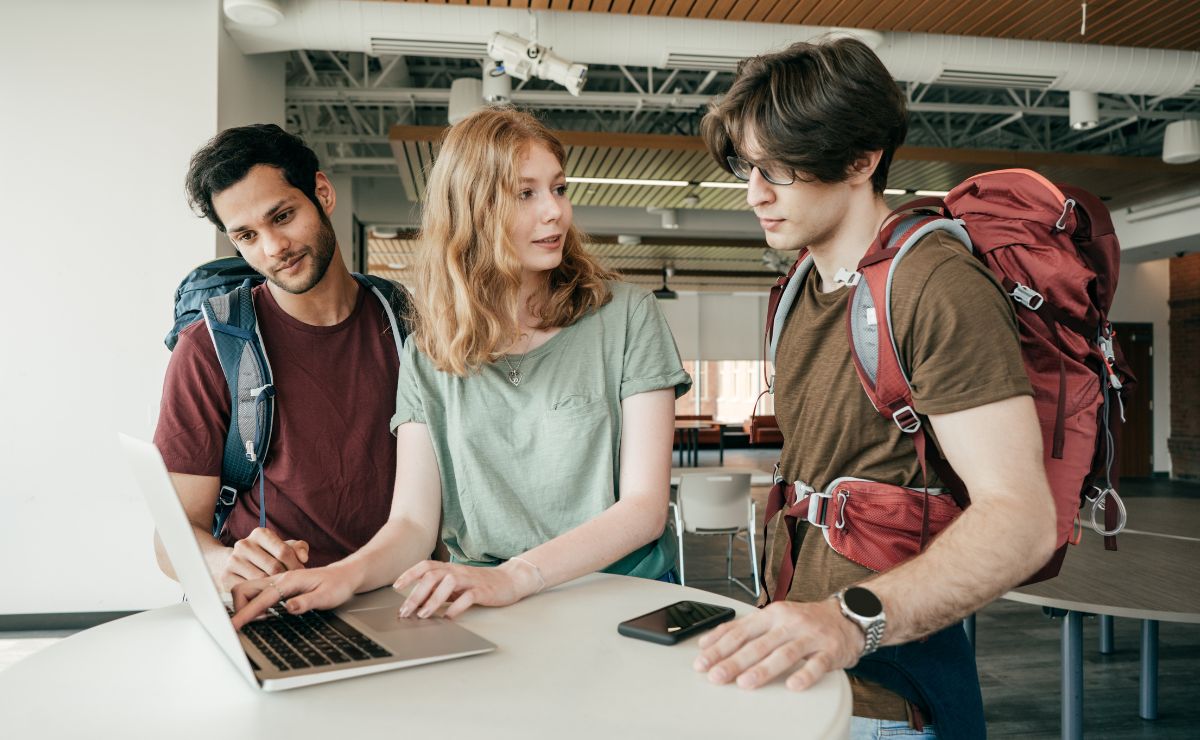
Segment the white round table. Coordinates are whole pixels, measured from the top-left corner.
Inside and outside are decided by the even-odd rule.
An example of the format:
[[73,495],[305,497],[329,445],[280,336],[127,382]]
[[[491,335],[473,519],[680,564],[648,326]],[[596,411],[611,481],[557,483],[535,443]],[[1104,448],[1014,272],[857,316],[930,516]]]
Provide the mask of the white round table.
[[712,685],[690,666],[697,652],[695,637],[671,648],[617,635],[616,626],[622,621],[685,598],[730,606],[745,615],[751,606],[709,592],[642,579],[594,574],[502,609],[474,608],[459,618],[463,625],[498,645],[494,653],[269,694],[256,690],[239,675],[184,604],[155,609],[80,632],[0,672],[0,737],[13,738],[267,738],[356,740],[369,737],[602,738],[734,738],[765,734],[797,740],[847,737],[852,704],[848,680],[837,670],[804,693],[789,692],[780,680],[754,691]]

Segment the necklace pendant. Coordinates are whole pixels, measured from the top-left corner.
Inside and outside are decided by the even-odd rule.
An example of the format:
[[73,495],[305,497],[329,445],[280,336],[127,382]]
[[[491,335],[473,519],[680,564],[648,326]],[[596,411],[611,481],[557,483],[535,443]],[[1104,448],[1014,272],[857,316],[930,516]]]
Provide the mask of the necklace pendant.
[[518,370],[512,368],[508,374],[508,378],[511,383],[515,386],[519,386],[521,382],[522,378]]

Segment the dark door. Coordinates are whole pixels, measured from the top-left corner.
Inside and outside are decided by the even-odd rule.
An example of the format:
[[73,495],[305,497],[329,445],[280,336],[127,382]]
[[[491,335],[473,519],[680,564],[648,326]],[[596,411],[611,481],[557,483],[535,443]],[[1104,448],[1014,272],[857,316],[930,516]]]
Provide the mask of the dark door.
[[1117,470],[1119,477],[1149,477],[1153,471],[1153,325],[1148,323],[1114,323],[1115,333],[1129,365],[1137,381],[1125,404],[1125,421],[1120,432]]

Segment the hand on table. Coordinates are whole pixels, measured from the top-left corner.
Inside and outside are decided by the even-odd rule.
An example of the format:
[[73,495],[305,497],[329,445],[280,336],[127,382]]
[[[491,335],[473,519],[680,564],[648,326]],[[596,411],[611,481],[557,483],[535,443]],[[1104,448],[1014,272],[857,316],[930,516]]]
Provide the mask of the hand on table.
[[340,605],[351,598],[355,594],[359,584],[356,576],[344,566],[332,565],[320,568],[293,570],[274,576],[245,581],[235,586],[233,590],[235,613],[232,619],[235,629],[239,629],[249,622],[266,612],[268,608],[282,602],[286,610],[292,614],[300,614],[313,609],[330,609]]
[[699,641],[701,652],[693,664],[696,671],[707,672],[710,681],[719,685],[735,681],[740,688],[753,689],[763,685],[799,665],[786,681],[787,689],[801,691],[813,685],[828,671],[855,666],[864,648],[865,638],[861,630],[841,613],[836,601],[828,599],[816,603],[776,602],[750,615],[722,625],[702,636]]
[[257,527],[245,538],[237,541],[231,549],[230,556],[220,575],[220,581],[223,587],[230,590],[243,581],[272,576],[288,571],[303,569],[309,557],[309,544],[302,540],[283,540],[271,530]]
[[495,606],[510,605],[538,591],[540,576],[532,566],[511,561],[494,568],[472,566],[427,560],[412,566],[395,582],[394,588],[399,591],[413,585],[412,590],[400,609],[400,616],[426,618],[434,615],[443,604],[450,603],[444,615],[452,619],[474,605]]

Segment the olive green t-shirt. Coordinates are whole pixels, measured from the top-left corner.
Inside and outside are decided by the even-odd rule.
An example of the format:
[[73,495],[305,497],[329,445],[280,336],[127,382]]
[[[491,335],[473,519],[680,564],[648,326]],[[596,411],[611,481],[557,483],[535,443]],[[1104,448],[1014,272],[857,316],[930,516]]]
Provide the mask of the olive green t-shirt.
[[[911,382],[915,409],[923,415],[955,412],[1020,395],[1033,395],[1020,353],[1017,324],[1011,305],[993,275],[954,238],[935,231],[910,250],[897,267],[892,292],[892,317],[896,341]],[[848,287],[822,294],[819,274],[813,269],[784,325],[776,356],[775,410],[784,439],[780,473],[789,481],[801,480],[820,490],[836,477],[849,476],[907,486],[924,485],[912,440],[876,411],[861,385],[851,357],[847,329]],[[832,550],[817,530],[801,525],[797,565],[788,599],[815,602],[866,578],[872,572]],[[905,719],[905,701],[882,688],[853,678],[855,715],[883,719]],[[773,539],[768,548],[770,567],[766,578],[773,591],[780,556]],[[929,486],[940,485],[931,470]],[[772,528],[776,535],[783,517]]]
[[[644,392],[674,387],[676,398],[688,391],[692,381],[683,368],[674,339],[653,295],[627,283],[610,282],[612,301],[568,326],[526,354],[509,356],[508,362],[520,366],[521,384],[515,387],[508,379],[509,365],[502,360],[463,378],[440,371],[409,341],[401,365],[392,431],[410,420],[428,425],[441,476],[443,524],[441,536],[454,562],[492,566],[548,541],[596,517],[619,499],[622,400]],[[674,566],[674,545],[665,529],[662,537],[608,567],[606,571],[657,579]]]

